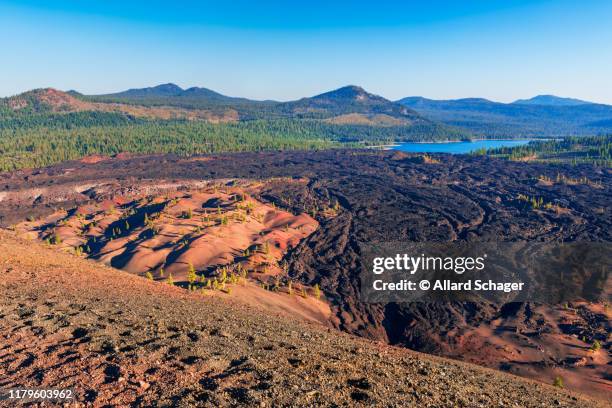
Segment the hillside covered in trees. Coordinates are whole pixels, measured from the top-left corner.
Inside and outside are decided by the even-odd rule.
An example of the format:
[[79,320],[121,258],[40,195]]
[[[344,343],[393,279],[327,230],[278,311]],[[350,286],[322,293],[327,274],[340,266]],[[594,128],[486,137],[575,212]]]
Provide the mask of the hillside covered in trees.
[[514,147],[503,147],[490,150],[486,152],[477,152],[480,154],[488,154],[497,157],[502,157],[514,160],[533,160],[552,163],[560,163],[583,164],[583,163],[594,164],[608,167],[612,166],[612,135],[604,135],[606,136],[584,137],[569,137],[558,140],[551,140],[533,141],[528,144]]
[[528,100],[519,100],[512,103],[501,103],[479,98],[472,98],[449,100],[433,100],[421,97],[408,97],[397,102],[416,111],[427,118],[459,128],[478,137],[495,138],[505,138],[587,136],[612,133],[612,106],[582,101],[569,98],[561,98],[547,95],[532,98]]
[[[183,89],[172,83],[149,88],[133,89],[113,94],[87,96],[74,91],[64,92],[49,88],[32,90],[15,96],[0,99],[0,172],[27,167],[38,167],[95,154],[112,155],[124,152],[137,153],[174,153],[182,155],[242,151],[317,149],[340,147],[364,147],[402,141],[438,141],[468,139],[475,137],[491,138],[596,135],[612,127],[612,107],[550,96],[507,104],[500,104],[481,99],[446,101],[433,101],[422,98],[406,98],[396,103],[368,92],[357,86],[348,86],[318,95],[289,102],[259,101],[226,96],[206,88]],[[550,161],[567,161],[568,153],[560,156],[559,149],[577,149],[579,139],[568,139],[571,146],[547,142],[535,148],[533,144],[511,151],[495,151],[496,155],[515,158],[534,156],[532,149],[548,149],[536,153]],[[608,162],[610,157],[594,147],[586,153],[572,154],[571,161]]]
[[0,99],[0,172],[27,167],[38,167],[95,154],[111,155],[123,152],[140,153],[174,153],[182,155],[208,153],[246,151],[304,149],[365,146],[398,141],[424,141],[458,139],[466,137],[466,133],[448,126],[424,118],[414,111],[375,95],[370,94],[358,87],[347,87],[310,98],[287,103],[250,101],[246,99],[226,97],[204,88],[181,89],[171,85],[128,91],[119,94],[87,97],[73,91],[68,93],[50,89],[39,89],[12,97]]

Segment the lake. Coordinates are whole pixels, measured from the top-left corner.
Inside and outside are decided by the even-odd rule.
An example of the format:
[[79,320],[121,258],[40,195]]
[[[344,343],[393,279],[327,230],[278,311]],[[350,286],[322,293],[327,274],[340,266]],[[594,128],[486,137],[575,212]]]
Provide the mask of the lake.
[[465,141],[434,143],[423,143],[411,142],[401,143],[391,147],[391,149],[409,152],[436,153],[465,154],[483,148],[488,149],[502,147],[511,147],[523,145],[528,143],[532,140],[478,140],[474,141]]

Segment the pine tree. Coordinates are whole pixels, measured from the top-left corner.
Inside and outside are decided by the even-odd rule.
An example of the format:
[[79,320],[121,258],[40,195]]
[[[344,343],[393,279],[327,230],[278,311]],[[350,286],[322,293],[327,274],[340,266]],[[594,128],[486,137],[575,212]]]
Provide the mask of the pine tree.
[[194,267],[192,263],[189,263],[188,266],[188,271],[187,278],[190,285],[191,285],[196,281],[197,277],[197,275]]
[[314,296],[316,299],[320,299],[321,295],[321,293],[320,288],[318,284],[315,284],[313,288]]

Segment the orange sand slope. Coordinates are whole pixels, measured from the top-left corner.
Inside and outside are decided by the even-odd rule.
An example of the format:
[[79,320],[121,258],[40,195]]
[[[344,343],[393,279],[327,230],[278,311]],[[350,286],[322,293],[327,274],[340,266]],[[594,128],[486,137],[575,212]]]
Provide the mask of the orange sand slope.
[[131,272],[143,275],[150,271],[156,279],[165,278],[171,274],[175,282],[186,281],[189,270],[193,268],[197,274],[205,274],[223,265],[232,265],[232,271],[240,269],[247,270],[248,274],[275,275],[281,270],[278,262],[287,251],[317,229],[318,223],[306,214],[294,215],[258,201],[238,189],[222,191],[209,189],[201,191],[175,192],[162,196],[134,197],[115,197],[111,200],[91,203],[66,212],[62,211],[40,220],[23,223],[16,228],[26,236],[39,238],[50,244]]
[[331,311],[318,288],[309,288],[289,280],[281,260],[285,253],[318,228],[318,222],[306,214],[294,215],[258,201],[240,187],[207,186],[178,191],[174,189],[155,195],[114,196],[110,199],[92,202],[68,211],[59,211],[41,220],[24,222],[16,228],[26,238],[38,238],[54,248],[99,261],[154,280],[164,281],[209,295],[231,294],[250,304],[271,311],[283,312],[305,320],[328,324]]
[[78,403],[87,406],[343,406],[515,407],[606,407],[606,403],[550,386],[468,364],[425,355],[357,338],[245,304],[218,291],[212,296],[187,291],[159,282],[155,282],[71,255],[0,230],[0,362],[0,388],[74,388]]

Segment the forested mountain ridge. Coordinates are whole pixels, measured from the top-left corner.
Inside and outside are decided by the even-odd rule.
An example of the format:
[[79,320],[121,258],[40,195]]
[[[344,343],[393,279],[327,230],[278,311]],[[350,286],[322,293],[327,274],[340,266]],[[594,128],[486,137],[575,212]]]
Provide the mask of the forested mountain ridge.
[[143,88],[134,88],[124,91],[110,94],[92,95],[81,95],[81,97],[87,100],[99,102],[112,102],[134,104],[149,106],[159,106],[163,105],[187,108],[208,108],[218,106],[243,105],[247,105],[251,104],[256,105],[268,103],[243,98],[227,96],[207,88],[199,87],[192,87],[184,89],[173,83],[168,83],[151,87]]
[[362,147],[400,141],[456,140],[466,137],[466,132],[424,118],[412,110],[356,87],[349,87],[292,102],[258,102],[227,97],[201,88],[183,90],[175,85],[167,84],[143,90],[130,90],[112,101],[80,94],[76,91],[64,92],[50,88],[31,91],[8,98],[0,98],[0,171],[44,166],[89,155],[114,155],[122,152],[141,153],[175,153],[183,155],[243,151],[308,149],[318,149],[338,147]]
[[592,102],[585,101],[578,99],[572,98],[560,97],[553,95],[538,95],[529,99],[519,99],[513,102],[513,104],[532,105],[562,106],[573,106],[587,104],[592,104]]
[[399,103],[416,111],[427,118],[466,130],[480,137],[550,137],[583,136],[612,133],[612,106],[608,105],[569,100],[555,97],[553,99],[543,96],[526,101],[518,101],[508,104],[495,102],[480,98],[473,98],[450,100],[433,100],[421,97],[409,97],[401,99]]
[[[21,123],[39,123],[43,117],[52,125],[54,120],[62,123],[66,123],[66,118],[58,116],[51,118],[47,116],[54,114],[64,114],[81,112],[98,113],[102,112],[117,114],[129,118],[140,118],[170,120],[200,120],[213,123],[238,121],[238,113],[230,108],[208,109],[189,109],[172,106],[152,106],[114,102],[103,102],[95,101],[84,96],[75,91],[65,92],[50,88],[44,88],[25,92],[21,94],[5,98],[0,98],[0,128],[6,127],[6,120],[12,120]],[[78,120],[74,125],[79,125]]]
[[3,116],[12,112],[14,113],[29,114],[59,112],[72,112],[86,110],[96,110],[93,104],[77,99],[74,95],[51,88],[46,88],[42,89],[36,89],[13,96],[5,98],[0,98],[0,113]]
[[[114,94],[100,95],[84,95],[76,91],[63,92],[52,88],[38,89],[7,98],[0,98],[0,120],[9,117],[19,117],[23,119],[23,115],[81,112],[85,111],[118,113],[137,118],[172,120],[182,119],[207,121],[212,123],[257,120],[323,120],[331,124],[382,127],[398,127],[415,126],[427,133],[448,132],[454,136],[458,133],[465,134],[425,118],[413,110],[377,95],[369,93],[360,87],[351,85],[310,97],[288,102],[258,101],[226,96],[206,88],[193,87],[185,89],[171,83],[148,88],[132,89]],[[406,133],[404,128],[399,134]]]
[[476,98],[447,101],[434,101],[419,97],[402,99],[401,104],[370,93],[357,86],[348,86],[310,97],[288,102],[258,101],[228,97],[204,88],[183,89],[173,84],[165,84],[156,87],[130,90],[115,95],[113,101],[97,96],[86,96],[75,91],[63,92],[50,88],[33,90],[14,96],[0,99],[0,171],[29,167],[38,167],[93,154],[113,155],[121,152],[144,153],[175,153],[183,155],[240,151],[316,149],[339,147],[363,147],[401,141],[459,140],[475,137],[499,138],[504,137],[556,137],[592,135],[612,132],[612,106],[597,104],[585,104],[569,106],[552,106],[498,103]]
[[[366,115],[369,119],[376,115],[386,115],[400,120],[393,124],[408,124],[414,121],[430,122],[414,111],[380,96],[369,93],[360,87],[351,85],[310,97],[305,97],[294,101],[280,102],[270,100],[258,101],[242,98],[226,96],[206,88],[195,87],[184,89],[174,84],[170,83],[148,88],[132,89],[118,93],[102,95],[81,95],[80,98],[87,101],[124,103],[147,106],[171,106],[192,109],[218,109],[222,107],[234,109],[238,112],[241,119],[266,119],[289,118],[330,119],[340,115]],[[352,118],[361,124],[363,117],[357,116],[341,118],[342,123],[350,123]],[[379,116],[372,124],[387,124]]]
[[335,90],[314,96],[280,104],[278,108],[286,115],[313,118],[347,120],[346,114],[363,115],[368,118],[373,118],[376,114],[380,120],[384,117],[398,119],[397,124],[409,124],[415,122],[426,123],[431,122],[423,117],[413,110],[388,100],[380,96],[369,93],[362,88],[354,85],[350,85]]

